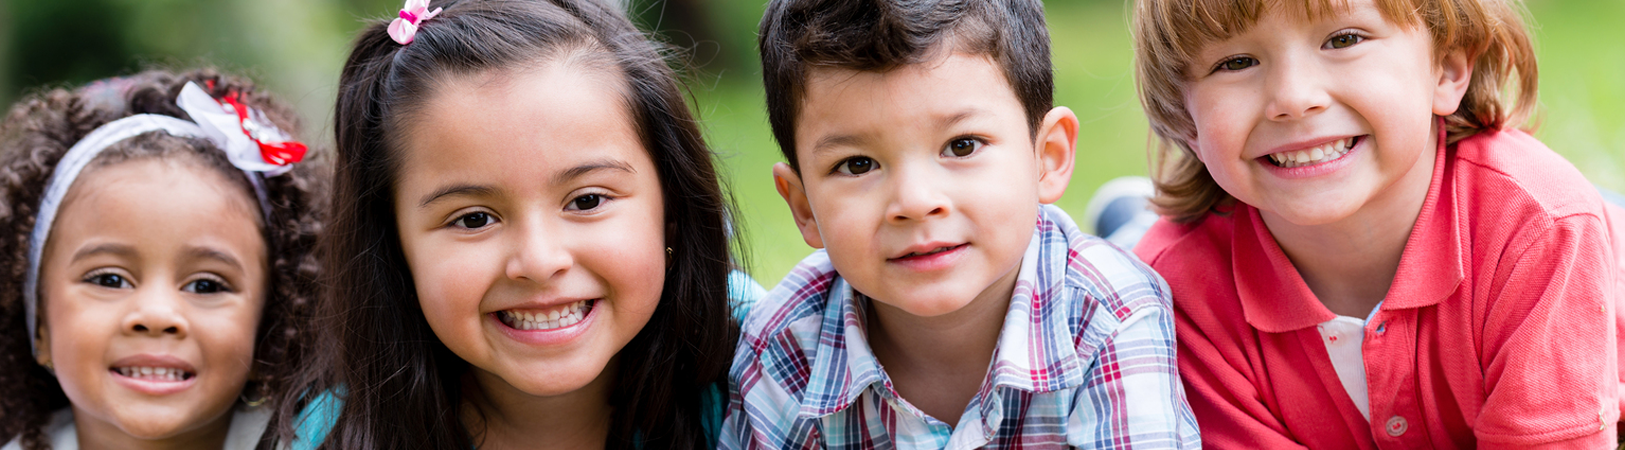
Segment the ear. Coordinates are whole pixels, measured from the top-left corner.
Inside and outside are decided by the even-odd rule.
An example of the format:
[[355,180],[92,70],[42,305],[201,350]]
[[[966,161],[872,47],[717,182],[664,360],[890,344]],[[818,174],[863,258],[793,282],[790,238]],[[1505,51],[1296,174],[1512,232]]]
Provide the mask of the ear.
[[787,164],[780,162],[775,164],[773,171],[775,187],[790,209],[796,224],[806,243],[813,248],[824,248],[815,217],[812,211],[801,180],[798,174]]
[[1046,204],[1057,202],[1068,187],[1074,167],[1075,160],[1076,140],[1079,124],[1077,117],[1068,107],[1054,107],[1044,118],[1036,138],[1039,201]]
[[51,345],[48,330],[45,322],[42,317],[36,324],[37,328],[37,334],[35,344],[35,359],[38,364],[50,370],[54,371],[53,362],[51,358]]
[[1433,114],[1441,116],[1449,116],[1459,109],[1462,99],[1471,82],[1473,71],[1473,63],[1464,50],[1459,48],[1451,50],[1442,57],[1438,72],[1438,79],[1433,98]]

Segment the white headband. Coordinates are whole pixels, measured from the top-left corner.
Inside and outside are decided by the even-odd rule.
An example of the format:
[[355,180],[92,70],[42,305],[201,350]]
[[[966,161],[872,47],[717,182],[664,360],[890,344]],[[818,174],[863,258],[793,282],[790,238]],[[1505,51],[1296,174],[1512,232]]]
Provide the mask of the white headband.
[[195,84],[187,82],[176,102],[195,122],[158,114],[138,114],[113,121],[96,128],[67,151],[57,165],[44,191],[29,242],[28,262],[23,291],[27,329],[32,348],[38,357],[37,339],[38,283],[43,250],[64,196],[83,169],[104,150],[115,143],[150,132],[161,131],[177,137],[206,139],[222,150],[231,164],[244,172],[255,192],[262,214],[269,223],[270,205],[261,175],[274,176],[284,173],[304,155],[305,148],[273,125],[257,110],[243,106],[230,97],[224,102],[217,101]]

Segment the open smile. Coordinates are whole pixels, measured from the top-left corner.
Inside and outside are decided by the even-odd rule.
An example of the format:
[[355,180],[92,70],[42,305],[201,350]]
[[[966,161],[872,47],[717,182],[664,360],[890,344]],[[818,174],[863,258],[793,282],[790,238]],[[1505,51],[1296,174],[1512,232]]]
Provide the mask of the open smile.
[[197,370],[190,364],[183,360],[171,356],[149,355],[139,355],[121,359],[110,366],[108,371],[115,381],[130,389],[150,395],[166,395],[184,390],[195,383],[197,378]]
[[1296,168],[1320,165],[1338,160],[1350,153],[1368,135],[1361,135],[1328,142],[1312,148],[1290,151],[1283,151],[1270,154],[1260,158],[1277,167],[1286,168]]
[[597,300],[582,300],[557,307],[539,310],[510,309],[496,312],[497,317],[503,324],[520,331],[551,330],[566,328],[581,322],[589,315]]

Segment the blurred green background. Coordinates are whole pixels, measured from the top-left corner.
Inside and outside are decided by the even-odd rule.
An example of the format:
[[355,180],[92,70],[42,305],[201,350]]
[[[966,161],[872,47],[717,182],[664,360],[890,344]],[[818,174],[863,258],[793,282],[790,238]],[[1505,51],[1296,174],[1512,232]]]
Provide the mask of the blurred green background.
[[[73,85],[154,66],[177,67],[211,65],[249,76],[298,107],[306,118],[306,138],[330,146],[332,95],[352,35],[370,18],[393,17],[402,0],[0,0],[0,100],[7,104],[36,89]],[[720,153],[730,187],[737,201],[752,274],[767,287],[773,285],[808,251],[772,185],[770,166],[781,159],[766,124],[754,39],[764,0],[619,0],[639,23],[683,51],[678,58],[693,67],[687,80],[711,144]],[[1578,166],[1594,183],[1625,192],[1625,25],[1625,0],[1528,0],[1540,62],[1540,93],[1543,115],[1538,137]],[[1072,107],[1082,120],[1074,181],[1059,205],[1078,217],[1095,188],[1110,178],[1146,172],[1147,126],[1135,96],[1125,0],[1048,1],[1047,10],[1053,41],[1058,104]]]

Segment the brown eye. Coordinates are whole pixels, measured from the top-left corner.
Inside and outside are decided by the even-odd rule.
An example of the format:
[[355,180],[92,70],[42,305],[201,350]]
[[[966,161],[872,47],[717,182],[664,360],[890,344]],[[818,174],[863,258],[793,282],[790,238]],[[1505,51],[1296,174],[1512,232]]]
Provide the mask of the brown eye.
[[468,229],[477,229],[482,228],[489,224],[491,220],[489,214],[482,212],[475,212],[460,217],[453,222],[453,225]]
[[1249,57],[1237,57],[1223,61],[1219,65],[1219,70],[1238,71],[1257,65],[1259,63],[1256,59]]
[[123,276],[116,274],[105,273],[103,274],[97,274],[86,278],[85,282],[106,288],[118,289],[130,287],[130,283]]
[[969,156],[978,150],[983,145],[980,141],[970,138],[959,138],[952,141],[944,148],[943,155],[955,157],[965,157]]
[[597,194],[587,194],[576,198],[571,201],[570,205],[572,209],[584,211],[595,209],[603,203],[603,197]]
[[199,279],[187,284],[183,289],[188,292],[200,294],[210,294],[230,291],[224,284],[216,280],[208,279]]
[[849,175],[858,175],[869,172],[874,169],[875,163],[873,159],[866,157],[855,157],[844,160],[836,166],[835,171]]
[[1355,34],[1343,34],[1332,37],[1328,40],[1324,47],[1330,49],[1340,49],[1349,47],[1364,40],[1364,38]]

